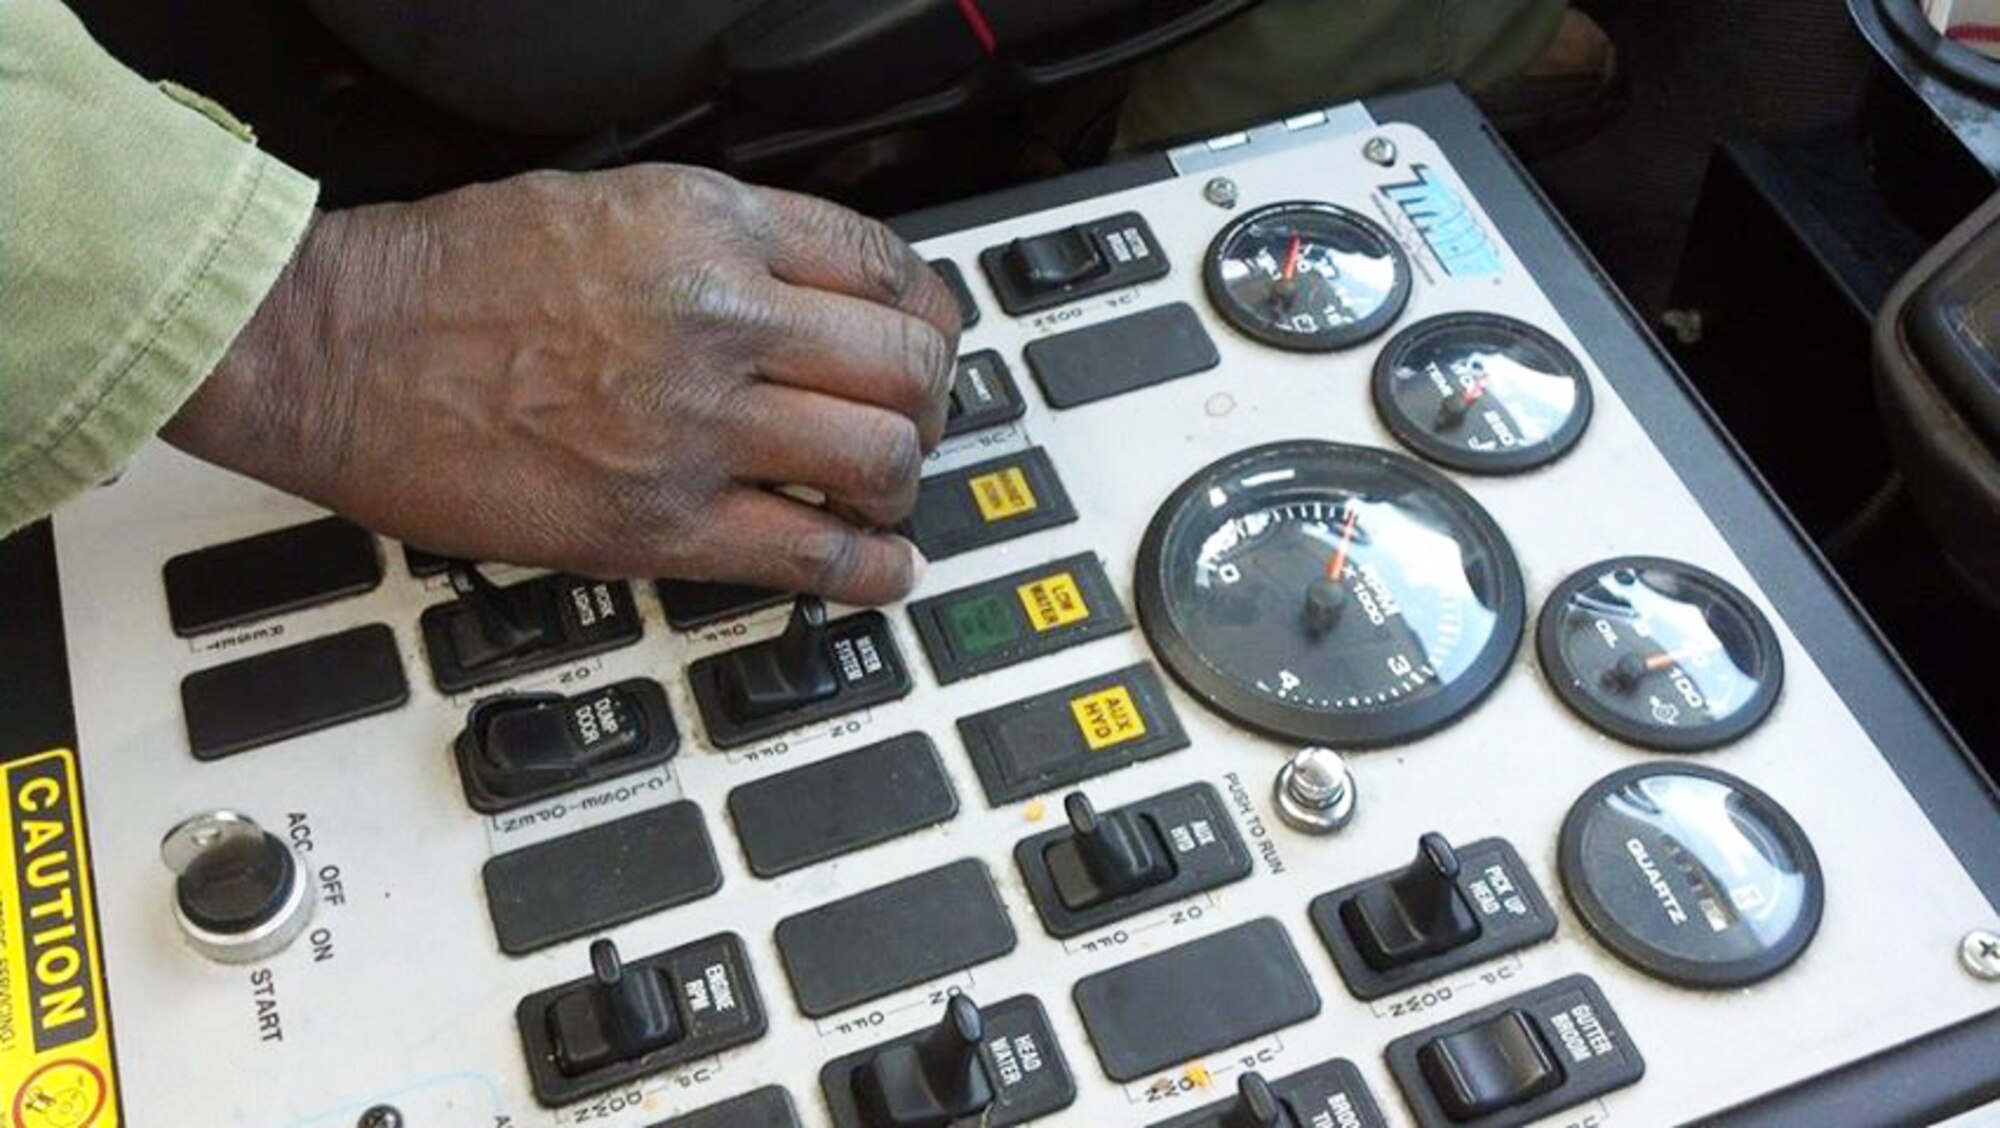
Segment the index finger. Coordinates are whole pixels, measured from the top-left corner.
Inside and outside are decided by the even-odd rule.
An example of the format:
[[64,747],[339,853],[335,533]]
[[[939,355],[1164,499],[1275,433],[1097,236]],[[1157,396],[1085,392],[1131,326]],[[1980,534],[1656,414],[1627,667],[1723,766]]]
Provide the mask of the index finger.
[[774,189],[761,189],[772,221],[771,237],[765,250],[772,275],[788,283],[852,295],[908,312],[932,324],[955,345],[960,328],[958,305],[944,282],[919,254],[884,224],[840,206],[810,196]]

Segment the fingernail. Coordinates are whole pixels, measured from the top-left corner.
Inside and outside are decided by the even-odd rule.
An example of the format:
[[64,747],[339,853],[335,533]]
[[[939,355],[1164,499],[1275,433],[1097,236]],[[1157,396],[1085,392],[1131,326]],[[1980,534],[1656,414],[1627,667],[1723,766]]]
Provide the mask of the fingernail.
[[913,590],[921,584],[927,570],[928,562],[921,552],[913,542],[906,539],[904,542],[908,548],[912,563],[912,577],[911,586]]

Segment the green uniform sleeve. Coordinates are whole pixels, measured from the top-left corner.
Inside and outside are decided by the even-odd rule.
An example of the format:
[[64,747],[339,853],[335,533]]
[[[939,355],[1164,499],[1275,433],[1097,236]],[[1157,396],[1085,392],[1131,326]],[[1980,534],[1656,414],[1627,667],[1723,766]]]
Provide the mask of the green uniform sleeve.
[[317,185],[257,149],[248,130],[212,103],[180,88],[146,82],[104,53],[60,0],[0,0],[0,535],[47,514],[64,500],[109,477],[172,416],[219,361],[287,263],[311,219]]

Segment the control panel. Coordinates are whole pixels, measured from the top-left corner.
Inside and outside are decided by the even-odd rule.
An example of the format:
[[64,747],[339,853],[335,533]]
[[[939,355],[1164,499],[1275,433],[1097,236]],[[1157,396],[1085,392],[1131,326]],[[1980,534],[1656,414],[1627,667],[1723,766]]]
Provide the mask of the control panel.
[[[314,1127],[1135,1125],[1326,1126],[1676,1123],[1718,1113],[2000,1007],[2000,937],[1987,969],[1971,947],[1995,928],[2000,858],[1971,856],[1942,805],[1981,786],[1719,439],[1482,134],[1462,101],[1441,94],[1395,113],[1353,105],[1202,143],[1145,166],[911,219],[909,231],[958,291],[966,322],[948,426],[904,529],[932,563],[907,603],[865,610],[748,588],[541,573],[403,547],[162,446],[56,518],[56,537],[79,748],[6,762],[20,969],[37,1051],[83,1008],[108,1050],[62,1054],[9,1095],[22,1128],[116,1102],[134,1122]],[[85,850],[63,855],[89,951],[44,936],[53,795]]]

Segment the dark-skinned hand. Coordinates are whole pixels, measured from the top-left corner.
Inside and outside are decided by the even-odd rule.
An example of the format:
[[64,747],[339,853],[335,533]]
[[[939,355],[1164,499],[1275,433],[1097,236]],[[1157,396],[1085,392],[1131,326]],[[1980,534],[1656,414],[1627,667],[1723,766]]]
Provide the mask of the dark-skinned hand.
[[[905,539],[886,532],[913,504],[921,461],[940,436],[959,326],[949,291],[914,252],[880,224],[815,198],[753,187],[706,170],[654,165],[586,175],[536,173],[406,204],[359,208],[320,215],[285,274],[215,371],[164,433],[184,450],[318,502],[372,529],[446,555],[565,569],[589,575],[729,580],[873,604],[905,595],[921,571],[921,558]],[[823,508],[774,491],[781,484],[824,494]]]

